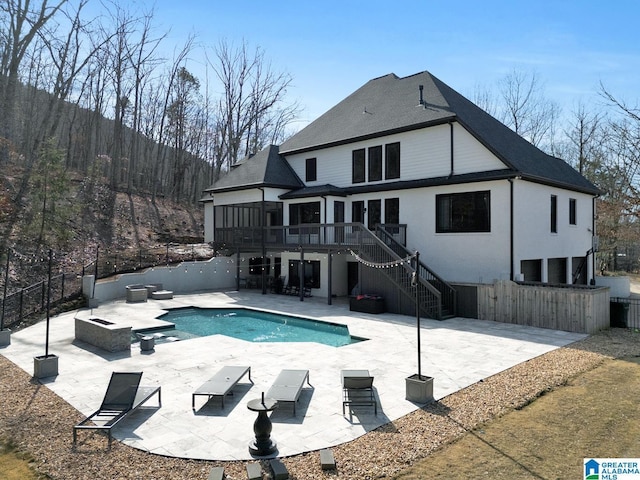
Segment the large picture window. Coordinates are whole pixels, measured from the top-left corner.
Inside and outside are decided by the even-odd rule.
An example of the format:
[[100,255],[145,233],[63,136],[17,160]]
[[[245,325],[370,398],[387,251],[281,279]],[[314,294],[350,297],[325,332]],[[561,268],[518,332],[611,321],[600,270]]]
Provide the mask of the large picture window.
[[490,191],[472,192],[436,195],[436,233],[461,233],[490,232]]

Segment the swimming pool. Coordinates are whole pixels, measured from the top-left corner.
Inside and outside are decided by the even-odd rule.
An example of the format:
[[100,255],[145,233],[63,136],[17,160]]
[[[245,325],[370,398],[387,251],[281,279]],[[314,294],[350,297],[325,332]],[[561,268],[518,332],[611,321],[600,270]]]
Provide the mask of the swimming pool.
[[156,329],[136,332],[143,335],[151,335],[155,337],[155,343],[169,342],[219,334],[251,342],[314,342],[336,347],[357,343],[365,339],[351,336],[346,325],[337,324],[310,319],[244,308],[227,309],[187,307],[172,310],[158,318],[174,324],[173,328]]

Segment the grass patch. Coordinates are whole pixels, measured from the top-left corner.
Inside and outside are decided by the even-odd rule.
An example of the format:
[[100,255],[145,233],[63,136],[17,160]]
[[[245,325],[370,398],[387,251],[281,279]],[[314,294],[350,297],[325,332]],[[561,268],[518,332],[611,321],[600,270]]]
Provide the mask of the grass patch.
[[583,458],[605,457],[624,458],[637,458],[640,424],[637,420],[640,412],[637,401],[637,393],[640,389],[640,359],[634,358],[607,361],[595,369],[585,373],[535,399],[525,407],[511,412],[466,434],[458,440],[445,446],[396,476],[395,480],[409,480],[447,478],[536,479],[583,478]]
[[33,460],[26,454],[20,451],[16,446],[9,442],[0,439],[0,477],[4,480],[41,480],[49,478],[38,473],[33,466]]

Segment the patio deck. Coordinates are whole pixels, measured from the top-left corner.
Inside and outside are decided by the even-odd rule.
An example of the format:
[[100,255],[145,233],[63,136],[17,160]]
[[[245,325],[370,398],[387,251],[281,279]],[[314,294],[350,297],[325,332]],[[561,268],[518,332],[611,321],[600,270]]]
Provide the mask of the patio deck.
[[[403,416],[420,407],[405,399],[404,378],[416,372],[417,359],[415,318],[390,314],[374,315],[349,311],[346,299],[339,299],[330,307],[324,299],[287,297],[244,290],[240,292],[206,292],[129,305],[123,300],[72,312],[51,318],[49,352],[59,356],[59,376],[41,381],[86,416],[99,406],[112,371],[143,371],[142,384],[162,386],[162,408],[140,409],[113,431],[114,438],[128,445],[156,454],[185,458],[216,460],[247,460],[252,458],[248,450],[256,414],[247,409],[247,402],[266,392],[280,371],[286,368],[309,369],[314,389],[303,389],[294,417],[288,408],[272,412],[272,438],[278,442],[278,456],[288,456],[321,449],[350,441],[388,422]],[[345,324],[352,334],[369,340],[338,348],[311,343],[251,343],[219,335],[158,345],[153,352],[107,352],[74,340],[74,317],[99,316],[110,320],[130,322],[134,329],[149,328],[160,323],[154,318],[168,309],[185,306],[210,307],[247,306]],[[585,337],[580,334],[460,318],[440,322],[422,318],[422,374],[434,377],[434,397],[438,399],[510,367]],[[223,365],[250,365],[254,386],[239,384],[222,409],[219,403],[192,411],[191,394]],[[374,384],[380,407],[377,417],[368,407],[352,417],[343,415],[340,371],[345,368],[367,368],[375,378]],[[0,350],[1,354],[29,373],[33,374],[33,357],[44,352],[45,322],[12,334],[11,345]],[[74,423],[69,419],[69,437]]]

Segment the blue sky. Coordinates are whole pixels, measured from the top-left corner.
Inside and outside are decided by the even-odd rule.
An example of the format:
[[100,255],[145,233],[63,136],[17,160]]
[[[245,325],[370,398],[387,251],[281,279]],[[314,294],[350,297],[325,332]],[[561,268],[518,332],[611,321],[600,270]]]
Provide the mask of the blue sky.
[[[532,1],[409,1],[395,0],[341,1],[327,0],[316,2],[282,0],[276,1],[157,0],[153,11],[159,29],[172,29],[165,46],[181,46],[191,32],[202,44],[214,46],[221,39],[262,48],[274,69],[292,75],[293,81],[289,96],[303,107],[301,122],[313,120],[372,78],[391,73],[402,77],[426,70],[471,99],[477,87],[497,89],[498,81],[514,70],[536,74],[543,83],[546,95],[559,103],[566,114],[580,101],[588,106],[602,101],[597,92],[600,81],[614,94],[632,104],[638,103],[640,95],[640,2],[634,0]],[[146,1],[138,1],[139,5],[153,5]]]

